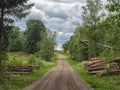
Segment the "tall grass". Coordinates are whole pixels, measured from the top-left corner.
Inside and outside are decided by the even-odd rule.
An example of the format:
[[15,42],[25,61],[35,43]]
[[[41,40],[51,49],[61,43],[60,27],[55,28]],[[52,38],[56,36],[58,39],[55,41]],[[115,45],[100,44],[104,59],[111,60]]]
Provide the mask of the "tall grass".
[[9,59],[6,63],[8,64],[6,65],[40,65],[40,69],[39,70],[35,70],[30,74],[20,74],[6,73],[5,77],[6,81],[7,82],[3,85],[0,85],[0,90],[19,90],[27,85],[31,83],[42,76],[48,71],[57,65],[58,61],[56,56],[54,56],[51,62],[43,61],[39,59],[41,58],[37,57],[33,56],[35,55],[29,55],[25,53],[21,52],[18,52],[14,53],[9,53],[8,56],[9,54]]
[[96,90],[120,90],[120,75],[106,76],[98,75],[100,76],[94,76],[89,74],[87,70],[84,69],[84,63],[86,62],[82,62],[80,63],[76,61],[72,60],[69,58],[67,60],[70,66],[72,66],[73,69],[77,72],[79,76],[83,79],[89,84],[90,84],[90,86],[94,88]]

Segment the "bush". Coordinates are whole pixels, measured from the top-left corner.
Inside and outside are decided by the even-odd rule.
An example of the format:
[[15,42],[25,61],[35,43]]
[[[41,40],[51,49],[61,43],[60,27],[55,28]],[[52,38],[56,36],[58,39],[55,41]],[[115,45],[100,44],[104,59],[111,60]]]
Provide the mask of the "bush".
[[32,54],[31,54],[28,59],[28,64],[33,65],[35,62],[36,61],[36,57]]
[[41,61],[34,56],[36,55],[31,54],[28,59],[28,64],[31,65],[40,65],[41,63]]
[[18,38],[13,41],[10,41],[13,43],[10,43],[9,50],[11,52],[16,52],[24,50],[23,49],[23,40],[22,42],[21,38]]
[[18,60],[15,55],[14,57],[13,55],[13,57],[9,59],[8,64],[9,65],[23,65],[23,64],[22,60]]
[[40,57],[40,51],[39,51],[34,54],[36,57]]
[[88,57],[88,46],[79,45],[81,46],[78,47],[77,45],[73,51],[71,51],[70,55],[71,53],[71,57],[73,60],[82,61],[86,60]]

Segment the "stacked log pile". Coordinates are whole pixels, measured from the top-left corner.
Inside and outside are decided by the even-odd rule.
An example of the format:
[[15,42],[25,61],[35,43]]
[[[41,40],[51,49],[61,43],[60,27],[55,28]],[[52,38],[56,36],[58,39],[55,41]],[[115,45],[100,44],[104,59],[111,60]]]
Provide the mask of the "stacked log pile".
[[38,65],[32,65],[34,66],[29,66],[30,68],[34,70],[37,70],[41,67]]
[[105,72],[106,69],[105,68],[104,60],[99,58],[92,58],[90,59],[89,59],[85,65],[85,67],[89,72],[91,74],[100,74],[104,72]]
[[90,59],[86,62],[85,67],[89,72],[89,73],[94,75],[99,74],[101,74],[107,71],[108,71],[112,74],[120,74],[120,58],[117,58],[110,60],[111,61],[105,64],[104,60],[99,58],[92,58]]
[[112,59],[110,62],[110,72],[113,74],[120,74],[120,58],[114,58],[116,59]]
[[40,68],[40,66],[36,65],[34,66],[8,66],[8,71],[7,69],[8,72],[19,73],[29,73],[33,71],[34,70],[36,70]]

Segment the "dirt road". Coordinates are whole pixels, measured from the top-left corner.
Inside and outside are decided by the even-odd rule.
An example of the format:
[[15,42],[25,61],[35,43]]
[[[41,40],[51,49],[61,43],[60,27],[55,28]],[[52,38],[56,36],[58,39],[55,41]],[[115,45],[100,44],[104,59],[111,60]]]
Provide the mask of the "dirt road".
[[80,78],[70,66],[66,63],[65,58],[63,55],[58,55],[59,59],[59,63],[58,67],[55,68],[50,71],[41,78],[31,84],[23,89],[21,90],[94,90]]

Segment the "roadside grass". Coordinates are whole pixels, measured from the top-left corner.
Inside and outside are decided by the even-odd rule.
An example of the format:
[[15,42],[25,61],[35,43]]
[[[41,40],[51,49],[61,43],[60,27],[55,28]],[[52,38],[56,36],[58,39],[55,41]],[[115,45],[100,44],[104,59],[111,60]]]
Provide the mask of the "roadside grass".
[[120,90],[120,75],[111,75],[113,76],[105,75],[107,76],[102,75],[94,76],[89,74],[87,70],[84,69],[84,67],[85,61],[81,62],[81,63],[74,60],[72,60],[69,58],[67,58],[68,63],[78,74],[81,78],[85,81],[92,87],[96,90]]
[[[39,60],[41,59],[39,57],[35,57],[30,55],[23,52],[17,52],[13,53],[8,53],[9,59],[7,62],[8,66],[9,64],[16,65],[29,65],[29,63],[28,63],[32,56],[33,60],[34,58],[35,60],[36,65],[38,63],[40,65],[40,69],[39,70],[35,70],[33,71],[29,74],[18,74],[6,73],[5,78],[6,76],[5,84],[0,86],[0,90],[20,90],[34,81],[43,76],[43,75],[54,67],[57,66],[58,62],[57,56],[55,55],[52,60],[53,61],[48,62],[48,61]],[[14,61],[15,60],[17,61]]]

